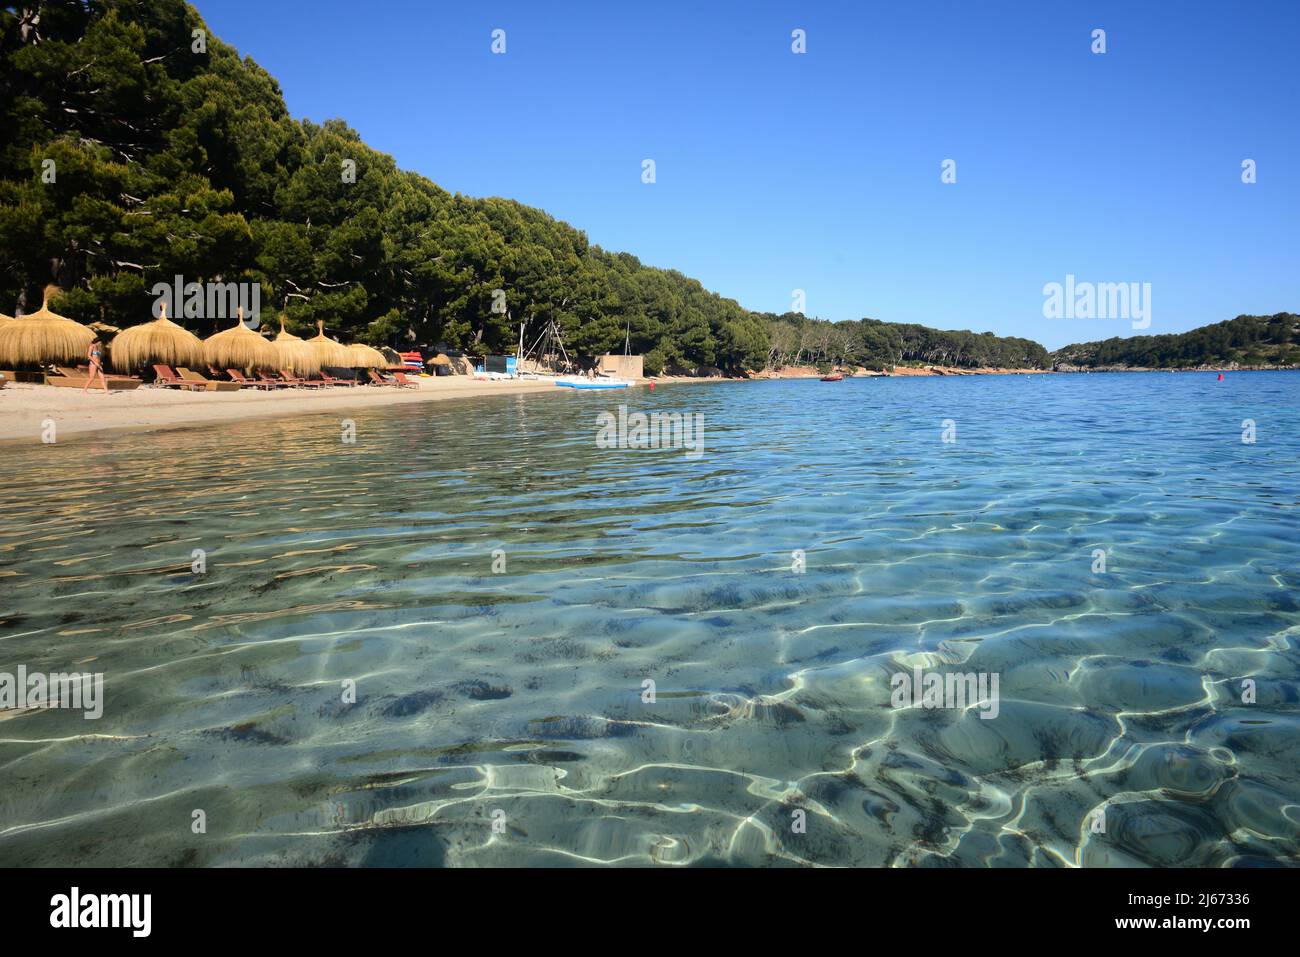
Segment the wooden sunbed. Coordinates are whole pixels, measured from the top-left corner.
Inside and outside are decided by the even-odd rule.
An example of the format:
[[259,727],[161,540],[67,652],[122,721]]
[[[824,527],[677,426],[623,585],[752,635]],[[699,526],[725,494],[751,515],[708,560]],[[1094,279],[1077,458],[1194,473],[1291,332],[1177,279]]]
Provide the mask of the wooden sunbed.
[[[44,374],[43,379],[44,383],[52,386],[68,388],[83,388],[89,377],[89,369],[61,367],[55,367],[57,374]],[[135,389],[142,385],[142,380],[137,377],[106,374],[105,378],[109,391],[126,391]],[[100,384],[97,380],[92,388],[101,389]]]
[[173,387],[195,391],[206,390],[206,385],[183,379],[169,366],[162,364],[154,364],[152,367],[157,377],[153,385],[160,387]]
[[320,373],[321,380],[327,384],[333,386],[345,386],[354,387],[359,384],[355,378],[349,378],[337,377],[330,374],[323,368]]
[[295,385],[313,388],[319,388],[324,387],[328,384],[321,380],[315,380],[304,378],[294,376],[292,372],[283,369],[278,371],[281,378],[285,381]]
[[245,377],[241,371],[232,368],[226,370],[228,375],[230,375],[232,380],[242,386],[248,386],[263,389],[268,391],[278,387],[283,387],[284,383],[279,383],[274,380],[266,381],[262,381]]
[[268,374],[259,370],[256,373],[258,380],[269,385],[271,388],[289,388],[294,386],[294,382],[287,382],[278,376]]
[[229,382],[218,380],[211,380],[194,371],[184,367],[177,367],[177,371],[181,379],[198,384],[202,384],[207,391],[237,391],[241,388],[238,382]]
[[286,377],[279,373],[267,373],[259,370],[257,373],[259,379],[265,382],[273,383],[279,387],[295,388],[301,386],[303,381],[292,376]]

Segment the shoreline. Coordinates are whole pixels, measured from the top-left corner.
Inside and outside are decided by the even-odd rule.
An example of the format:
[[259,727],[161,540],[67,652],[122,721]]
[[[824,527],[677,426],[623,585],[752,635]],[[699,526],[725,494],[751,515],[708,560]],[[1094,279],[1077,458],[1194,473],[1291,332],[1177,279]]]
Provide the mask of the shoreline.
[[[1046,374],[1055,371],[1050,369],[987,367],[960,367],[936,365],[928,365],[919,367],[897,366],[890,372],[857,369],[851,373],[844,370],[832,370],[843,372],[846,378],[907,378],[911,377]],[[810,367],[788,367],[778,371],[765,371],[753,374],[750,378],[784,380],[819,378],[824,374]]]
[[[85,438],[110,433],[199,428],[255,419],[335,413],[425,402],[546,393],[561,395],[568,392],[548,382],[524,380],[479,380],[465,375],[419,379],[419,389],[378,388],[367,386],[334,389],[320,393],[301,389],[268,391],[247,389],[231,392],[193,392],[149,387],[105,393],[98,389],[85,396],[79,390],[24,383],[12,384],[0,391],[0,446],[41,444],[46,420],[54,421],[56,442],[72,437]],[[730,379],[656,379],[656,386],[688,381],[731,381]]]
[[[1263,366],[1245,366],[1233,365],[1174,368],[1129,367],[1121,366],[1056,368],[1050,369],[934,366],[898,367],[892,372],[859,371],[845,374],[845,378],[899,378],[953,376],[1013,375],[1066,375],[1100,373],[1232,373],[1266,371],[1300,371],[1300,366],[1289,365]],[[756,373],[748,378],[754,379],[791,380],[820,378],[821,373],[800,368],[790,370]]]
[[[57,440],[101,436],[108,433],[201,428],[255,419],[336,413],[417,403],[532,394],[565,394],[551,383],[528,380],[480,380],[465,375],[419,379],[419,389],[338,388],[320,394],[306,390],[267,391],[246,389],[235,392],[194,392],[146,387],[106,394],[98,390],[83,396],[80,390],[16,382],[0,390],[0,447],[41,443],[46,420],[54,420]],[[853,378],[898,378],[1032,374],[1039,375],[1072,375],[1109,372],[1198,372],[1297,371],[1293,366],[1274,369],[1150,369],[1114,368],[1091,370],[951,370],[947,367],[928,367],[891,373],[857,374]],[[748,376],[673,376],[654,379],[656,387],[693,383],[816,380],[820,375],[801,372],[767,373]],[[633,388],[645,388],[652,380],[639,380]]]

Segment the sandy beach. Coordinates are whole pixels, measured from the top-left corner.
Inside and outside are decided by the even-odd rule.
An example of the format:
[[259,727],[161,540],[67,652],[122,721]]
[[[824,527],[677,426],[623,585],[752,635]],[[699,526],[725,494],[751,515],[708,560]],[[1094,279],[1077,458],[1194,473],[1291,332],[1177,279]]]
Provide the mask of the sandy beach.
[[[209,426],[243,419],[333,413],[401,404],[538,393],[561,395],[570,392],[543,380],[483,380],[465,376],[414,377],[418,389],[368,386],[267,391],[247,388],[234,392],[198,392],[149,387],[105,393],[97,389],[84,396],[79,389],[20,383],[0,389],[0,444],[40,443],[48,419],[54,421],[57,441],[104,431],[164,429]],[[657,388],[683,382],[720,382],[745,380],[718,378],[664,377],[655,380]],[[647,379],[632,388],[647,388]]]
[[0,390],[0,443],[40,443],[47,419],[54,421],[57,440],[108,430],[134,430],[204,426],[257,417],[275,417],[329,413],[409,403],[543,392],[559,394],[564,391],[547,382],[520,380],[485,381],[463,376],[418,378],[419,389],[380,388],[367,386],[321,390],[294,389],[268,392],[254,389],[215,393],[144,387],[129,391],[81,393],[79,389],[17,383]]

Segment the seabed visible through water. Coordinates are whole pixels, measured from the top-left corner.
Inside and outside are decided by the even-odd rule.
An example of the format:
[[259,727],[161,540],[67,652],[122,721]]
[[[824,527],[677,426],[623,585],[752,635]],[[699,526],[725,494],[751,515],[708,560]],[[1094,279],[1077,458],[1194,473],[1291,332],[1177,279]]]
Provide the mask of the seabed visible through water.
[[[603,864],[1138,866],[1294,863],[1300,836],[1299,526],[1300,376],[1292,373],[1000,377],[767,382],[401,406],[355,414],[357,442],[345,445],[332,416],[239,422],[217,429],[108,435],[65,445],[8,448],[0,500],[0,671],[103,673],[103,716],[49,709],[0,712],[0,865],[536,865]],[[618,408],[703,415],[704,453],[597,447],[597,416]],[[997,675],[997,710],[893,706],[895,673]],[[1258,426],[1254,444],[1241,442],[1245,419]]]

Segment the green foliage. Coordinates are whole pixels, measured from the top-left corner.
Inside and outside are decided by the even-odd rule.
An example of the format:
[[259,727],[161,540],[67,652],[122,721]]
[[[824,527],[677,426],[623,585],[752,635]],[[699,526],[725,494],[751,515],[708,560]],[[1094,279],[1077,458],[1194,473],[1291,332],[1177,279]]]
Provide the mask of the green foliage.
[[1271,316],[1243,316],[1183,333],[1108,339],[1103,341],[1068,345],[1052,354],[1055,364],[1087,368],[1110,367],[1130,367],[1154,369],[1212,367],[1232,365],[1300,365],[1300,316],[1289,313],[1279,313]]
[[1041,345],[1026,339],[996,336],[991,333],[976,334],[966,331],[942,331],[919,325],[887,323],[871,319],[833,323],[807,318],[795,312],[778,316],[768,314],[764,317],[770,330],[767,364],[775,369],[785,365],[855,365],[878,371],[906,364],[934,364],[964,367],[1047,368],[1049,363],[1048,353]]
[[[761,319],[677,272],[646,268],[633,256],[592,247],[582,232],[511,200],[453,195],[369,147],[343,121],[299,122],[289,116],[274,78],[207,32],[205,54],[192,51],[192,31],[206,28],[196,10],[179,0],[87,0],[42,5],[40,22],[24,31],[16,10],[0,10],[0,309],[30,311],[51,279],[74,291],[67,308],[79,318],[100,318],[122,327],[150,319],[151,287],[181,274],[187,282],[260,281],[265,313],[286,312],[289,327],[310,333],[321,320],[333,336],[377,344],[445,343],[479,355],[514,349],[522,321],[534,329],[556,320],[572,352],[589,355],[629,348],[648,355],[647,368],[714,365],[733,371],[764,365],[769,333]],[[42,182],[43,162],[54,159],[56,180]],[[506,311],[493,311],[494,289],[504,291]],[[344,175],[345,160],[355,164],[354,182]],[[224,323],[209,319],[201,335]]]
[[[125,326],[148,320],[155,282],[260,282],[265,313],[286,312],[289,328],[311,336],[318,320],[337,338],[404,347],[442,342],[476,355],[513,351],[523,322],[530,338],[553,319],[575,354],[630,351],[643,354],[648,373],[709,366],[731,372],[792,364],[851,365],[880,370],[901,363],[1045,368],[1052,361],[1041,346],[1028,340],[866,320],[830,323],[794,314],[754,314],[678,272],[646,267],[634,256],[593,247],[579,230],[509,199],[455,196],[369,147],[340,119],[319,124],[291,119],[274,77],[207,32],[205,53],[193,52],[193,31],[207,29],[197,11],[180,0],[85,0],[41,4],[39,22],[21,18],[17,7],[0,7],[0,312],[31,311],[51,279],[70,292],[63,300],[68,315]],[[1159,367],[1201,361],[1207,356],[1276,358],[1300,352],[1292,317],[1250,320],[1249,328],[1173,344],[1158,336],[1094,343],[1062,350],[1084,365],[1122,361]],[[200,335],[214,331],[224,320],[190,321]],[[55,182],[42,180],[49,160],[54,160]]]

